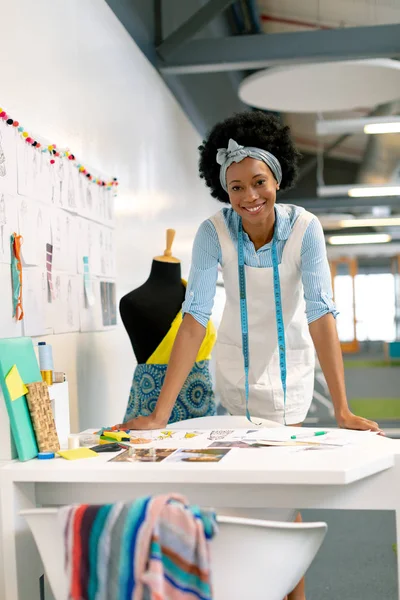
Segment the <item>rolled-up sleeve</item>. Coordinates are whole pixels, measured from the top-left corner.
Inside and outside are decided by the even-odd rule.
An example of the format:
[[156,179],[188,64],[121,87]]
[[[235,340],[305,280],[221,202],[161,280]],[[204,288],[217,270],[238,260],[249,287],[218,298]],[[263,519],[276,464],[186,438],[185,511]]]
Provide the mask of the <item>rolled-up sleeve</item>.
[[338,312],[333,301],[333,296],[330,270],[327,256],[326,247],[323,230],[319,220],[315,217],[309,224],[303,238],[301,254],[301,263],[302,279],[304,291],[304,296],[306,304],[306,312],[308,324],[314,321],[331,312],[336,319]]
[[198,231],[195,238],[193,247],[191,268],[188,281],[185,299],[182,308],[182,314],[189,313],[202,325],[206,327],[211,315],[215,296],[218,273],[218,263],[220,262],[221,250],[219,240],[214,226],[210,220],[203,222]]

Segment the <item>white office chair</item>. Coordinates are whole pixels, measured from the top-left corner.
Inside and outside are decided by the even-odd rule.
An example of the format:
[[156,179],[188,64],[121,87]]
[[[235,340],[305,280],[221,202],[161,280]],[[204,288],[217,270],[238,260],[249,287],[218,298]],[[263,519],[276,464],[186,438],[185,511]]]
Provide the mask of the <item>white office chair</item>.
[[[276,422],[256,417],[252,418],[255,423],[251,423],[245,416],[225,415],[215,415],[217,416],[202,417],[189,419],[173,423],[167,427],[170,429],[230,429],[241,428],[256,429],[259,427],[266,427],[270,428],[283,426]],[[255,425],[256,423],[261,425]]]
[[242,600],[246,598],[253,600],[281,600],[290,593],[305,574],[321,546],[327,530],[327,523],[287,523],[234,518],[220,516],[218,520],[221,529],[211,545],[212,570],[215,600]]
[[[281,600],[295,587],[310,565],[323,541],[327,528],[326,523],[308,523],[296,524],[240,519],[228,517],[219,517],[219,531],[211,546],[211,553],[214,594],[215,600],[242,600],[247,597],[253,600]],[[57,508],[24,510],[20,513],[27,521],[37,545],[51,589],[56,600],[67,600],[67,582],[64,570],[64,544],[62,532],[57,519]]]

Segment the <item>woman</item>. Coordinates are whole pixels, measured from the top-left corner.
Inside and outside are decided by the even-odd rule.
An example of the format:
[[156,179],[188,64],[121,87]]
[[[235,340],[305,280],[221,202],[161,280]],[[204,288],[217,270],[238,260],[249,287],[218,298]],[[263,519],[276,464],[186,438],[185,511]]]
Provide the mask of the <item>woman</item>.
[[246,414],[255,421],[260,417],[291,425],[302,425],[311,403],[314,383],[314,346],[331,394],[338,425],[343,428],[380,431],[376,423],[352,414],[347,404],[342,356],[335,321],[336,311],[332,298],[331,281],[322,227],[316,217],[300,207],[276,204],[277,190],[290,188],[295,180],[299,155],[291,140],[289,130],[274,117],[260,112],[246,112],[234,116],[216,125],[200,147],[200,173],[212,195],[227,206],[200,226],[194,242],[192,266],[183,307],[184,318],[175,341],[164,383],[153,414],[130,420],[125,426],[134,429],[158,429],[166,426],[176,399],[196,359],[210,316],[216,288],[218,264],[222,266],[226,295],[226,304],[218,335],[216,354],[217,387],[223,404],[231,414]]

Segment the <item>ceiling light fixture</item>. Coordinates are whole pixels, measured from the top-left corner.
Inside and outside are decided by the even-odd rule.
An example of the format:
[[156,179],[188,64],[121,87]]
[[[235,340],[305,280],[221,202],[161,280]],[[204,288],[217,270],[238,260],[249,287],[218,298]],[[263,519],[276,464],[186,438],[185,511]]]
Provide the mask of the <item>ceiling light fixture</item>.
[[400,226],[400,218],[391,217],[393,218],[374,218],[354,219],[350,219],[342,220],[338,222],[339,226],[343,228],[364,227],[391,227]]
[[366,125],[364,127],[364,134],[379,134],[396,133],[400,133],[400,122],[392,122],[386,123],[380,123],[382,124],[377,123]]
[[320,218],[321,224],[326,231],[344,228],[352,228],[375,227],[396,227],[400,226],[400,217],[377,218],[371,217],[363,218],[328,220],[325,218]]
[[367,186],[363,185],[322,185],[317,187],[317,195],[320,197],[338,197],[342,196],[359,197],[377,197],[400,196],[400,184],[392,185],[394,184],[389,184],[385,185],[371,185]]
[[369,134],[390,133],[396,133],[400,132],[400,116],[387,116],[385,117],[370,117],[354,119],[330,120],[318,120],[316,123],[316,132],[318,136],[322,136],[351,133],[365,133]]
[[385,185],[381,186],[357,186],[351,187],[348,191],[348,195],[351,197],[373,197],[396,196],[400,195],[400,185]]
[[328,239],[328,243],[331,245],[344,245],[367,244],[372,244],[387,243],[391,241],[392,237],[387,234],[363,234],[361,235],[344,235],[330,236]]

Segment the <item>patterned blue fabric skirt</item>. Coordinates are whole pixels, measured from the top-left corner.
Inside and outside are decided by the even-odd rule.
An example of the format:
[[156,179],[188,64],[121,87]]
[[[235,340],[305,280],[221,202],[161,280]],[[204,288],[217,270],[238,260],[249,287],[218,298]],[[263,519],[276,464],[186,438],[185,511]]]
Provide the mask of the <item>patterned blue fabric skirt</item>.
[[[204,360],[195,363],[185,382],[173,408],[169,422],[171,423],[197,417],[212,416],[216,414],[216,407],[208,360]],[[136,417],[149,415],[154,411],[164,380],[168,365],[144,364],[138,364],[134,373],[127,409],[124,418],[124,422]]]

